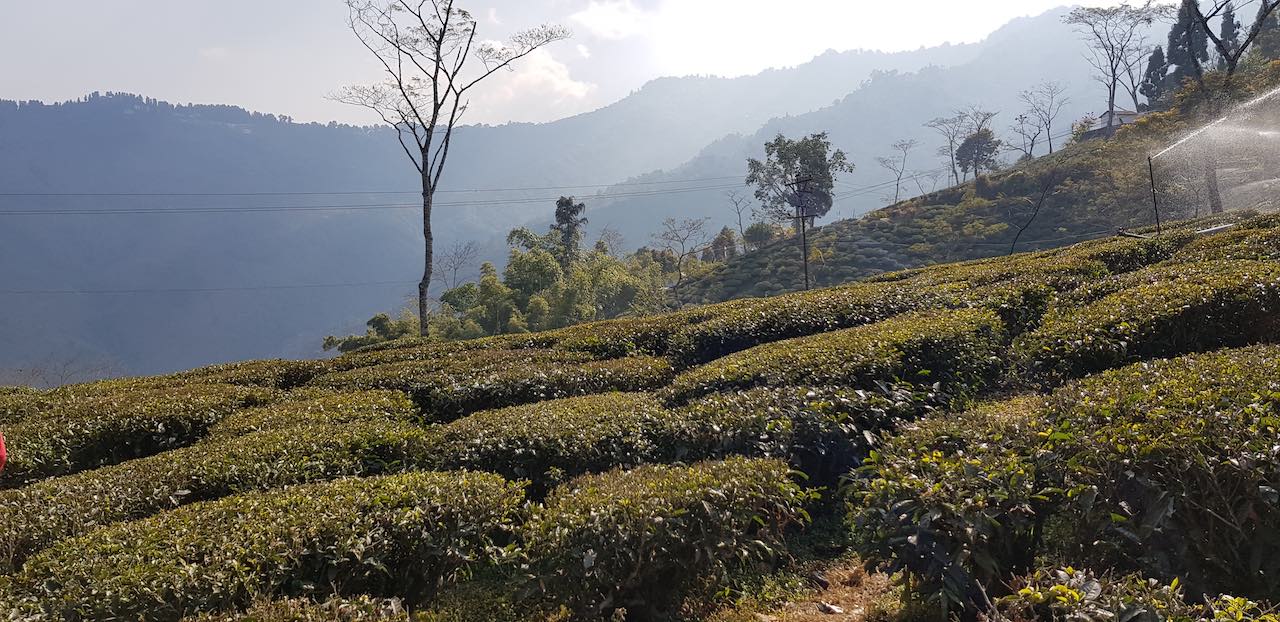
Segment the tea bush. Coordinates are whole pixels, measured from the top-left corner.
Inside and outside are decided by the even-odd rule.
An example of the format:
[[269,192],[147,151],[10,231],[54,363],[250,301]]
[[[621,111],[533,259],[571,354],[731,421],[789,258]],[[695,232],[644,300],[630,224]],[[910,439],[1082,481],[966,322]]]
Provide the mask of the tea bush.
[[1175,355],[1280,338],[1280,266],[1272,262],[1234,261],[1160,267],[1119,278],[1115,284],[1120,289],[1079,307],[1066,304],[1052,308],[1039,329],[1021,339],[1017,347],[1022,356],[1042,370],[1069,376],[1078,376],[1118,366],[1133,360]]
[[365,596],[346,599],[336,598],[319,603],[304,599],[288,599],[260,602],[244,611],[232,613],[206,614],[188,618],[188,622],[413,622],[416,618],[410,615],[398,599],[376,599]]
[[425,432],[417,427],[381,422],[363,422],[343,425],[314,425],[302,428],[252,434],[216,443],[202,443],[154,456],[0,492],[0,513],[6,517],[0,528],[0,574],[16,570],[30,555],[60,540],[77,536],[103,525],[146,517],[178,506],[245,492],[354,476],[368,476],[428,465],[430,454]]
[[931,388],[899,384],[878,384],[868,389],[829,387],[761,387],[745,391],[711,394],[676,410],[681,415],[671,420],[676,429],[669,435],[679,442],[676,459],[686,459],[690,452],[686,448],[696,448],[709,456],[738,455],[784,459],[809,477],[814,484],[831,485],[862,462],[879,442],[881,434],[892,429],[901,422],[912,420],[945,404],[947,397]]
[[1074,494],[1060,521],[1059,538],[1047,543],[1078,559],[1136,569],[1167,579],[1180,576],[1194,593],[1233,593],[1252,598],[1280,601],[1280,486],[1280,346],[1261,346],[1139,365],[1089,378],[1053,394],[1048,413],[1054,432],[1044,448],[1064,462],[1063,487]]
[[148,519],[108,526],[81,538],[65,541],[29,560],[9,589],[29,606],[52,617],[75,619],[175,620],[204,611],[229,611],[278,596],[414,593],[429,597],[441,582],[449,582],[469,567],[490,562],[510,525],[517,519],[524,499],[519,486],[489,474],[428,472],[296,487],[267,493],[255,493],[180,508]]
[[849,521],[859,552],[870,567],[911,574],[917,593],[950,610],[989,609],[992,603],[989,592],[1017,573],[1030,571],[1034,562],[1045,488],[1049,486],[1028,451],[1037,444],[1041,428],[1037,398],[1020,398],[1009,401],[983,405],[965,414],[934,417],[909,426],[873,453],[845,493],[850,502]]
[[280,389],[290,389],[304,384],[324,371],[326,363],[321,361],[262,360],[216,365],[164,377],[159,380],[176,384],[197,382],[202,383],[239,385],[244,386],[257,386]]
[[1242,226],[1229,231],[1197,239],[1184,247],[1170,259],[1175,263],[1196,263],[1215,260],[1247,260],[1270,261],[1280,260],[1280,227],[1252,228]]
[[268,406],[238,411],[211,427],[206,441],[215,442],[255,432],[280,430],[318,425],[339,425],[378,421],[395,422],[416,422],[421,418],[415,406],[405,393],[396,391],[358,391],[349,393],[333,393],[321,392],[314,396],[303,393],[300,397],[311,398],[294,401],[283,401]]
[[851,286],[785,295],[773,298],[739,301],[731,307],[721,309],[709,319],[682,329],[672,338],[671,355],[685,365],[694,365],[707,362],[760,344],[869,324],[904,312],[943,305],[946,289],[928,288],[917,289],[877,284],[856,284]]
[[731,355],[682,374],[672,384],[669,397],[678,404],[713,392],[748,389],[759,386],[814,386],[833,385],[868,388],[879,382],[939,383],[957,390],[976,387],[997,368],[1004,332],[1002,324],[993,312],[982,310],[912,312],[878,323],[850,329],[764,345]]
[[1014,581],[1011,595],[1001,598],[995,608],[1001,619],[1014,621],[1051,620],[1074,620],[1082,622],[1103,622],[1111,620],[1136,620],[1144,622],[1189,622],[1213,617],[1205,607],[1188,605],[1176,580],[1168,585],[1134,576],[1118,577],[1099,576],[1089,571],[1068,567],[1053,570],[1043,569]]
[[674,459],[675,453],[671,432],[675,415],[648,393],[609,393],[543,402],[478,413],[431,430],[432,453],[439,469],[472,468],[495,472],[514,479],[530,479],[541,489],[558,484],[564,477],[619,467],[632,467],[649,462]]
[[274,393],[256,388],[221,385],[193,384],[168,388],[153,388],[85,395],[74,391],[54,392],[37,397],[36,411],[4,429],[9,450],[9,462],[0,478],[0,487],[12,487],[40,479],[73,473],[148,455],[193,443],[203,437],[209,427],[242,408],[265,404],[277,397]]
[[583,477],[555,491],[523,529],[527,554],[534,565],[532,571],[543,588],[587,619],[607,618],[617,607],[635,611],[670,612],[694,578],[757,560],[767,560],[779,552],[783,528],[806,519],[803,506],[811,496],[791,480],[792,474],[785,461],[734,459],[686,467],[652,466]]
[[571,327],[545,333],[545,347],[553,347],[565,350],[586,352],[603,357],[616,358],[635,354],[664,355],[670,350],[672,337],[686,326],[695,325],[728,312],[739,305],[736,301],[655,316],[616,319]]
[[674,374],[671,365],[663,359],[642,357],[597,361],[585,354],[542,350],[494,351],[475,357],[461,357],[460,361],[439,361],[394,363],[322,376],[312,383],[316,386],[340,390],[392,389],[406,391],[429,418],[445,422],[477,411],[587,394],[615,391],[639,391],[664,386]]
[[987,609],[987,598],[1043,553],[1170,580],[1179,576],[1194,594],[1236,593],[1249,598],[1276,600],[1280,593],[1280,459],[1280,346],[1258,346],[1136,365],[1091,377],[1060,389],[1033,409],[1008,407],[930,420],[889,441],[865,466],[867,478],[852,481],[850,520],[868,562],[914,573],[921,592],[956,608]]

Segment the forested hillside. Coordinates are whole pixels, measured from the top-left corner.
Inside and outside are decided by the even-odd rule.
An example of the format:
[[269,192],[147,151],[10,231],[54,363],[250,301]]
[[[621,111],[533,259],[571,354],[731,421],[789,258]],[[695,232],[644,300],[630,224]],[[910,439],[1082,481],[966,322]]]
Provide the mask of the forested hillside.
[[[1060,111],[1054,144],[1058,146],[1074,121],[1106,109],[1105,93],[1097,86],[1077,35],[1062,21],[1067,9],[1057,9],[1036,17],[1016,20],[992,34],[970,58],[915,72],[880,72],[858,88],[819,110],[773,119],[753,131],[715,141],[690,161],[651,177],[655,180],[726,176],[745,177],[747,157],[761,157],[764,145],[779,133],[792,137],[827,131],[834,146],[845,151],[857,169],[843,178],[831,218],[850,218],[893,202],[894,187],[883,187],[894,175],[877,164],[877,157],[894,155],[893,143],[906,140],[918,141],[907,162],[908,178],[902,191],[911,196],[949,185],[937,150],[945,140],[924,125],[937,118],[953,116],[955,111],[972,105],[997,114],[991,128],[1002,138],[1014,139],[1009,128],[1026,107],[1019,94],[1049,80],[1063,87],[1066,104]],[[592,223],[628,231],[636,229],[645,218],[684,217],[710,217],[712,222],[726,224],[734,222],[728,202],[722,196],[676,195],[657,202],[628,198],[609,203]],[[1047,153],[1048,143],[1042,140],[1037,153]],[[1017,154],[1001,155],[1002,159],[1016,160]]]
[[[997,614],[1023,619],[1274,620],[1265,614],[1280,597],[1279,460],[1274,446],[1280,419],[1280,221],[1236,213],[1231,229],[1197,233],[1220,219],[1175,223],[1151,239],[1111,238],[1046,252],[921,269],[831,289],[689,309],[680,313],[448,344],[401,340],[326,361],[262,361],[39,391],[0,389],[0,419],[11,454],[0,485],[0,614],[9,619],[526,621],[573,620],[760,620],[782,600],[805,596],[857,553],[865,566],[844,587],[861,586],[863,615],[880,620]],[[893,589],[880,572],[904,578]]]
[[[1071,144],[1055,154],[1027,162],[947,190],[931,193],[870,213],[862,219],[839,221],[810,232],[811,275],[819,285],[840,283],[882,272],[936,263],[1005,255],[1011,252],[1047,248],[1112,234],[1118,229],[1155,225],[1156,218],[1152,203],[1147,157],[1201,125],[1216,120],[1222,102],[1209,100],[1193,85],[1171,110],[1146,117],[1134,126],[1123,128],[1114,140]],[[797,239],[791,238],[731,259],[686,286],[683,295],[690,301],[713,302],[748,296],[767,296],[803,288],[803,257]],[[1245,102],[1280,85],[1280,63],[1273,63],[1249,81],[1236,84],[1230,100]],[[1184,218],[1211,211],[1207,196],[1183,197],[1161,188],[1166,218]],[[1276,204],[1264,202],[1265,209],[1276,209]]]

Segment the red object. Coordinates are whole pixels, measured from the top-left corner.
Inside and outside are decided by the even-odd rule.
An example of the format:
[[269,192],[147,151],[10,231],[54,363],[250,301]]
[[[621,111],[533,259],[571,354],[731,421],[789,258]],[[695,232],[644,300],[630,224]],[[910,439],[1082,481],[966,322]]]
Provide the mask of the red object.
[[5,448],[4,437],[2,433],[0,433],[0,473],[4,472],[3,471],[6,460],[6,452]]

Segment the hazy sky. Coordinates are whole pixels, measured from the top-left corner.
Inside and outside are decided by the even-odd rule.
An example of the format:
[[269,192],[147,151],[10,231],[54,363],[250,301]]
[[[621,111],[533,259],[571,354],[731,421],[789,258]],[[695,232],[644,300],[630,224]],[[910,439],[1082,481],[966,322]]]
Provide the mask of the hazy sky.
[[[826,50],[875,49],[890,51],[978,40],[1015,17],[1037,14],[1063,3],[1059,0],[900,0],[893,2],[853,0],[459,0],[480,19],[482,37],[501,38],[510,32],[545,22],[565,24],[574,30],[574,39],[553,45],[475,96],[468,122],[545,121],[593,109],[615,101],[657,76],[693,74],[740,75],[801,63]],[[66,0],[60,2],[0,0],[4,17],[0,21],[0,99],[69,100],[93,91],[126,91],[182,103],[226,103],[311,121],[371,122],[364,112],[327,101],[324,96],[341,85],[377,80],[374,62],[346,30],[343,0]]]

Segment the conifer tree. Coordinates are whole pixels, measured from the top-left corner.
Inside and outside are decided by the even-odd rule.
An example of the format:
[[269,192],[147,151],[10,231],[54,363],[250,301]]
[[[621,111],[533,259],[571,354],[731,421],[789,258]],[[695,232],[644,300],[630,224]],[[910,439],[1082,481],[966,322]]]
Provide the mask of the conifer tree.
[[1201,29],[1193,8],[1190,4],[1193,0],[1184,0],[1180,7],[1176,21],[1170,33],[1166,54],[1169,71],[1165,88],[1170,93],[1178,90],[1188,78],[1201,78],[1203,67],[1209,62],[1209,44],[1207,34]]
[[1258,52],[1265,60],[1280,60],[1280,13],[1274,12],[1267,12],[1267,3],[1260,5],[1258,19],[1262,20],[1263,25],[1255,44]]
[[[1240,38],[1242,25],[1237,19],[1233,2],[1228,1],[1225,7],[1222,16],[1220,39],[1229,54],[1235,55],[1239,52],[1241,43]],[[1227,57],[1220,57],[1218,63],[1218,69],[1225,72],[1228,67]]]
[[1161,105],[1164,101],[1166,93],[1166,77],[1169,65],[1167,61],[1162,47],[1157,46],[1150,56],[1142,85],[1140,87],[1140,93],[1147,98],[1149,108],[1155,108]]

